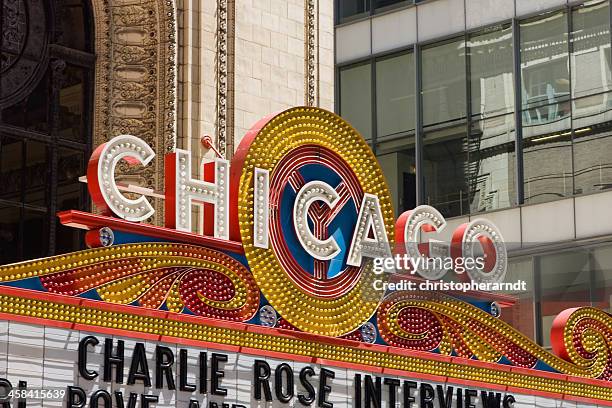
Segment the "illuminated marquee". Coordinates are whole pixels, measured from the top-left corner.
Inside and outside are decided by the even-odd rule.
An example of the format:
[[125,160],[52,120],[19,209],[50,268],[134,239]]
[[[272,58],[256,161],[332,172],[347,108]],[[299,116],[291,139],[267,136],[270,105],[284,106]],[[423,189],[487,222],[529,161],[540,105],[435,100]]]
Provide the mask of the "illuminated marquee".
[[[436,209],[423,205],[394,219],[390,195],[382,172],[366,142],[349,124],[330,112],[315,108],[294,108],[260,120],[245,136],[231,161],[217,159],[205,164],[202,179],[192,176],[197,172],[189,151],[177,150],[165,157],[165,192],[154,192],[126,187],[115,180],[116,167],[122,159],[135,166],[148,166],[156,153],[137,136],[118,136],[95,150],[88,167],[87,180],[92,199],[103,215],[69,211],[58,214],[65,225],[87,229],[88,250],[0,267],[0,311],[5,318],[75,330],[140,338],[176,349],[182,344],[226,354],[237,361],[253,354],[312,364],[313,374],[335,367],[355,370],[351,395],[369,395],[376,407],[376,381],[383,381],[391,394],[412,383],[410,377],[428,382],[421,406],[427,406],[430,386],[434,396],[449,394],[461,399],[475,390],[502,390],[502,406],[512,406],[515,395],[559,396],[576,401],[585,398],[596,404],[612,400],[612,317],[591,307],[564,312],[554,321],[552,337],[554,354],[548,352],[492,314],[486,294],[469,293],[460,299],[451,294],[410,292],[386,293],[375,288],[374,281],[392,279],[393,273],[377,274],[370,259],[404,253],[411,257],[436,256],[444,249],[452,259],[483,252],[490,255],[482,268],[470,268],[463,277],[480,282],[500,281],[504,276],[508,259],[500,230],[488,220],[478,219],[457,227],[446,250],[437,243],[423,244],[420,232],[440,233],[448,224]],[[165,227],[145,224],[155,211],[145,195],[164,196]],[[297,369],[281,368],[280,388],[305,380]],[[202,234],[194,233],[193,205],[204,207]],[[319,383],[312,404],[327,408],[326,384]],[[90,396],[72,387],[73,406],[91,405]],[[442,268],[416,271],[426,279],[440,280],[447,271]],[[249,362],[250,379],[263,376],[267,367]],[[268,399],[266,384],[259,382],[257,400]],[[454,387],[455,393],[436,388],[437,381]],[[96,353],[92,339],[84,353]],[[100,402],[118,396],[101,394]],[[282,403],[286,389],[275,398]]]

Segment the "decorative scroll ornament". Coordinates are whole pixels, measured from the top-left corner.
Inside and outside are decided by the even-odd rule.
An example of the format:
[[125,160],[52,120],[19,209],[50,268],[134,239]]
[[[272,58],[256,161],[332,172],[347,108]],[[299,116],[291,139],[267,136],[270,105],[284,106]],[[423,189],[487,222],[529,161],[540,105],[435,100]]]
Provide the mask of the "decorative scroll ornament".
[[560,356],[551,354],[504,322],[474,306],[445,295],[403,292],[397,292],[384,299],[377,313],[378,327],[383,339],[392,346],[424,351],[436,351],[448,355],[454,354],[466,358],[476,358],[481,361],[498,362],[503,356],[515,366],[533,368],[539,361],[562,373],[605,380],[612,380],[612,317],[606,313],[592,308],[572,309],[562,313],[555,322],[551,336],[554,351]]
[[249,271],[239,262],[225,254],[214,250],[183,244],[131,244],[89,250],[48,258],[43,261],[33,261],[0,268],[0,281],[5,282],[27,278],[38,277],[43,287],[52,293],[70,296],[78,296],[93,290],[103,301],[120,304],[135,304],[144,308],[159,309],[164,305],[169,310],[177,313],[187,310],[196,315],[236,321],[248,321],[257,311],[259,304],[259,290]]
[[612,380],[612,316],[604,311],[589,307],[567,309],[559,314],[553,322],[551,333],[551,343],[554,353],[584,369],[595,373],[602,372],[596,377],[607,380]]

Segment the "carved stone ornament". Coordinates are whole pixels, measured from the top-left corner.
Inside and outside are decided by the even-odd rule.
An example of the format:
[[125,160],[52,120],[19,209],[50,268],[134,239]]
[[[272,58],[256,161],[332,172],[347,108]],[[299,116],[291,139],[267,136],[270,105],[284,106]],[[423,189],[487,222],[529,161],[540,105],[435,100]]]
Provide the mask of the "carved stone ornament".
[[[176,8],[174,0],[92,0],[96,30],[95,38],[96,56],[95,99],[93,142],[97,146],[120,134],[132,134],[146,141],[158,154],[146,169],[123,166],[119,169],[127,173],[125,177],[132,182],[136,181],[144,186],[161,191],[164,186],[163,174],[165,153],[174,150],[176,142],[176,91],[177,43]],[[156,216],[153,222],[160,225],[163,221],[163,204],[159,199],[155,199]]]
[[318,106],[318,61],[319,57],[318,30],[318,0],[305,0],[305,74],[305,95],[306,93],[305,104],[308,106]]

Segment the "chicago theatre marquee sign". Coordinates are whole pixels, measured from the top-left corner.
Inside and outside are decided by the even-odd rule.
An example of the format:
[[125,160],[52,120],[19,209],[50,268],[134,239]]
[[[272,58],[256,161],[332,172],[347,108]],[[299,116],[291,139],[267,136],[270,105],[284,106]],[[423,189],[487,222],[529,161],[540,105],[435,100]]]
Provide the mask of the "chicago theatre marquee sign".
[[[412,256],[424,247],[417,242],[418,231],[438,232],[447,225],[441,215],[432,207],[422,206],[394,220],[389,191],[374,156],[358,133],[335,114],[316,108],[294,108],[261,120],[247,133],[231,162],[219,158],[204,165],[204,177],[198,180],[189,152],[178,150],[165,156],[165,192],[129,189],[115,182],[116,167],[122,159],[135,166],[148,166],[156,152],[135,136],[119,136],[94,150],[87,173],[89,191],[102,215],[69,210],[58,215],[65,225],[86,229],[88,250],[0,267],[0,322],[3,329],[0,388],[0,407],[203,407],[218,408],[306,406],[326,408],[438,407],[443,408],[558,406],[562,405],[612,406],[612,316],[591,307],[566,310],[555,319],[551,335],[553,351],[544,350],[482,306],[484,293],[439,294],[410,291],[383,291],[374,282],[392,280],[395,275],[374,270],[373,258],[394,257],[397,245]],[[476,220],[456,228],[449,253],[455,259],[473,250],[476,242],[494,259],[468,272],[470,278],[481,282],[504,277],[506,259],[500,232],[487,220]],[[165,227],[145,224],[155,211],[145,195],[164,195]],[[201,208],[202,234],[193,234],[194,207]]]

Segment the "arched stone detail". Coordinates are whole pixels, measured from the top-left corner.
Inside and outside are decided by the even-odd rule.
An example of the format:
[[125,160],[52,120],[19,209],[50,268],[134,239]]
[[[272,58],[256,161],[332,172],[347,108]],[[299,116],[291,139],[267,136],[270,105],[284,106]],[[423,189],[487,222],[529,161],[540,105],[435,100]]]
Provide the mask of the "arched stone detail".
[[[120,134],[132,134],[146,141],[157,154],[154,162],[145,169],[139,168],[132,171],[126,166],[122,171],[130,181],[160,191],[164,189],[163,168],[164,153],[174,150],[176,142],[176,80],[177,58],[176,9],[175,0],[92,0],[95,28],[96,71],[95,82],[93,139],[94,147]],[[155,199],[155,224],[163,224],[163,201]]]

